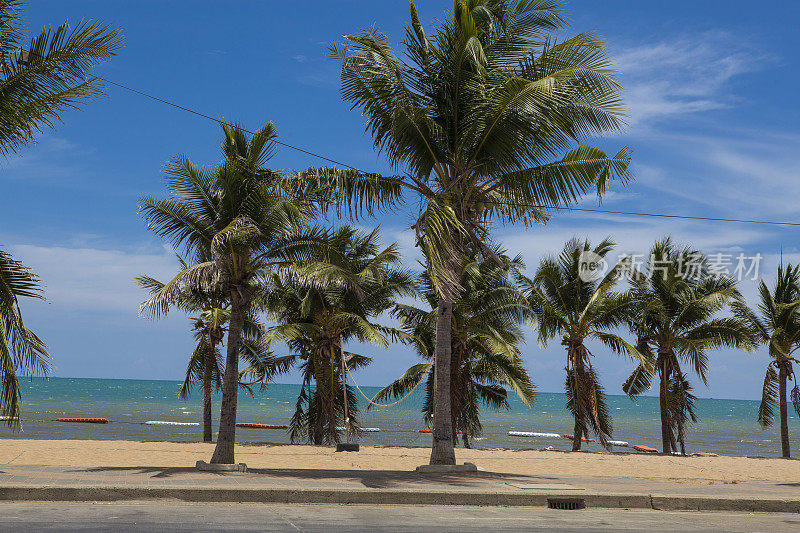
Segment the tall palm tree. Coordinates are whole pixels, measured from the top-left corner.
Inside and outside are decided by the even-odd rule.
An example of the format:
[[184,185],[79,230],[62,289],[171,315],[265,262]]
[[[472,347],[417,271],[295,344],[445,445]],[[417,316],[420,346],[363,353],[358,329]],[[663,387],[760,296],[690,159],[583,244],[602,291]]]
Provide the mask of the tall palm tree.
[[[190,394],[193,383],[201,383],[204,395],[203,404],[203,438],[205,442],[212,442],[212,392],[221,388],[224,366],[218,346],[223,342],[230,315],[227,290],[221,285],[210,290],[183,285],[180,295],[174,298],[171,293],[171,281],[165,284],[149,276],[141,276],[136,279],[138,284],[149,292],[150,296],[140,307],[140,313],[159,318],[173,305],[191,316],[196,344],[188,363],[185,378],[178,391],[179,397],[185,399]],[[251,378],[260,369],[271,363],[271,355],[260,350],[259,340],[262,333],[262,326],[250,316],[244,322],[240,357],[244,358],[248,366],[241,372]],[[191,266],[178,255],[180,267],[179,275]],[[256,381],[264,381],[271,376],[267,369]],[[206,250],[205,259],[209,258]]]
[[77,107],[82,101],[104,94],[101,78],[89,76],[90,69],[112,57],[122,45],[121,31],[99,23],[82,22],[73,30],[66,21],[56,29],[45,28],[26,44],[21,13],[23,2],[19,0],[0,0],[0,154],[6,155],[31,141],[45,127],[50,128],[60,117],[63,110]]
[[790,458],[787,400],[787,381],[794,376],[793,363],[799,362],[792,355],[800,346],[800,267],[789,264],[785,266],[781,262],[778,267],[776,283],[771,292],[763,279],[759,286],[760,301],[757,315],[741,302],[736,303],[736,310],[753,328],[759,342],[767,345],[771,360],[768,364],[763,384],[762,397],[758,413],[758,421],[763,429],[772,425],[775,415],[775,403],[779,405],[782,457]]
[[679,443],[681,453],[685,453],[685,421],[694,418],[689,383],[685,373],[681,367],[681,362],[687,363],[703,382],[707,384],[709,350],[727,347],[748,350],[754,349],[755,345],[752,333],[746,321],[736,316],[718,316],[732,304],[742,300],[734,279],[721,275],[712,275],[704,254],[688,247],[679,248],[669,237],[656,242],[651,250],[646,272],[634,270],[631,279],[631,291],[635,304],[634,319],[631,323],[632,330],[638,337],[637,348],[648,360],[648,364],[639,364],[623,385],[623,390],[633,397],[647,390],[656,374],[658,379],[662,428],[663,453],[675,452]]
[[[435,420],[431,464],[455,464],[452,435],[449,375],[453,304],[464,288],[459,284],[469,245],[478,249],[485,260],[496,260],[487,244],[491,222],[531,224],[546,220],[546,207],[569,205],[591,189],[601,195],[612,178],[627,181],[630,150],[623,148],[613,158],[583,142],[589,137],[620,129],[620,88],[600,40],[586,33],[558,42],[547,35],[566,29],[560,4],[552,0],[455,0],[454,9],[435,22],[433,36],[428,39],[411,2],[411,22],[406,26],[405,59],[391,49],[388,38],[374,27],[330,46],[331,54],[342,61],[341,84],[343,98],[364,114],[375,145],[403,175],[381,181],[387,189],[401,188],[419,198],[420,212],[413,226],[428,252],[427,271],[438,295],[435,370]],[[356,171],[338,171],[338,176]]]
[[636,348],[614,332],[627,324],[631,317],[633,301],[629,294],[615,292],[616,283],[627,266],[626,262],[619,263],[602,277],[583,269],[589,260],[602,261],[613,248],[613,241],[606,239],[592,249],[588,240],[569,240],[560,255],[543,259],[533,279],[526,281],[540,344],[546,345],[549,340],[559,335],[567,353],[565,389],[567,394],[567,405],[574,418],[573,451],[580,450],[582,440],[591,428],[602,445],[606,446],[607,438],[612,436],[612,422],[605,400],[605,395],[597,374],[591,362],[592,354],[585,345],[586,341],[598,341],[615,352],[626,354],[646,368],[650,368],[649,363]]
[[[451,392],[453,443],[460,431],[465,448],[470,446],[470,440],[482,432],[480,413],[481,404],[494,409],[509,409],[507,390],[508,388],[530,407],[535,399],[535,388],[523,364],[519,347],[524,338],[520,327],[528,312],[527,303],[515,280],[524,265],[519,257],[511,259],[496,248],[495,252],[503,260],[503,266],[474,259],[466,265],[461,283],[465,289],[454,302],[452,326]],[[406,342],[410,343],[425,362],[414,365],[399,378],[376,394],[372,401],[378,402],[410,393],[424,379],[426,383],[426,396],[423,405],[424,422],[429,425],[434,414],[434,375],[432,362],[435,356],[437,294],[427,275],[423,273],[419,279],[420,291],[430,308],[426,309],[398,303],[393,312],[407,336]]]
[[276,133],[271,122],[249,137],[242,128],[221,122],[224,135],[222,146],[222,162],[213,169],[197,168],[186,156],[177,156],[167,167],[167,184],[172,198],[160,200],[146,197],[141,200],[141,210],[151,229],[158,235],[169,240],[176,246],[186,246],[190,251],[208,247],[212,259],[189,267],[175,277],[165,296],[166,301],[178,301],[185,287],[199,287],[205,290],[212,290],[221,284],[227,293],[230,312],[221,405],[220,426],[212,463],[233,463],[238,385],[240,379],[239,360],[244,322],[251,313],[259,279],[271,270],[279,268],[294,259],[302,258],[313,242],[315,235],[306,231],[305,217],[311,212],[311,206],[297,201],[289,189],[288,181],[282,173],[268,169],[264,166],[274,153]]
[[6,252],[0,249],[0,411],[9,427],[18,427],[19,423],[21,395],[19,385],[19,374],[46,374],[50,369],[50,358],[45,343],[23,323],[19,302],[22,297],[44,299],[39,280],[32,272]]
[[358,404],[354,391],[346,382],[345,372],[367,365],[372,359],[345,350],[347,343],[355,341],[385,347],[399,333],[375,322],[376,318],[393,305],[396,298],[413,294],[413,279],[408,273],[399,268],[401,258],[396,244],[380,249],[378,229],[367,233],[359,231],[346,224],[323,237],[311,260],[291,265],[292,274],[285,281],[274,275],[268,302],[269,316],[278,324],[269,330],[264,339],[269,348],[277,342],[287,342],[291,354],[275,361],[289,366],[300,363],[302,372],[302,386],[290,428],[291,441],[303,438],[314,444],[340,442],[339,427],[345,426],[347,433],[358,432]]

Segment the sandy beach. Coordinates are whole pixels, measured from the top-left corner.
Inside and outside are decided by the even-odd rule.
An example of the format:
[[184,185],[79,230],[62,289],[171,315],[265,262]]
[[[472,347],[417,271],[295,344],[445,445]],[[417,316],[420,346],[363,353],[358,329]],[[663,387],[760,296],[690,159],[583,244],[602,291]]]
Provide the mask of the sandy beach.
[[[457,462],[471,461],[487,471],[545,476],[625,477],[690,483],[766,481],[779,482],[800,480],[800,461],[775,458],[755,458],[720,456],[669,457],[629,453],[601,453],[495,449],[489,450],[472,450],[456,449]],[[0,465],[45,465],[79,467],[191,467],[198,459],[209,460],[214,444],[193,443],[80,440],[38,440],[4,439],[0,441]],[[250,468],[342,470],[390,470],[409,471],[428,461],[428,448],[377,447],[362,447],[359,453],[336,453],[333,448],[302,445],[257,445],[239,444],[236,453],[237,461],[247,463]]]

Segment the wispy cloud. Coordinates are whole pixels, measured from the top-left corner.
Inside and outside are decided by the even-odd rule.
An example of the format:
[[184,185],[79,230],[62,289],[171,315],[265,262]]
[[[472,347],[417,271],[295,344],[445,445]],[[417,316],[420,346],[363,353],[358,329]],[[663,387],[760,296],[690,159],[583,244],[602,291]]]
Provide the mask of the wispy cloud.
[[731,94],[727,86],[734,77],[755,70],[762,56],[733,36],[723,32],[707,32],[701,34],[648,44],[624,48],[613,54],[615,67],[622,73],[622,79],[625,89],[624,98],[629,114],[628,121],[634,129],[649,125],[656,121],[699,112],[729,107],[737,102],[737,98]]
[[45,286],[47,301],[56,309],[62,311],[84,310],[98,312],[121,312],[135,314],[139,305],[145,298],[145,293],[136,285],[134,278],[141,275],[148,275],[164,280],[170,279],[176,270],[176,260],[170,251],[164,250],[160,253],[137,253],[111,249],[54,247],[21,244],[8,247],[11,253],[39,276]]

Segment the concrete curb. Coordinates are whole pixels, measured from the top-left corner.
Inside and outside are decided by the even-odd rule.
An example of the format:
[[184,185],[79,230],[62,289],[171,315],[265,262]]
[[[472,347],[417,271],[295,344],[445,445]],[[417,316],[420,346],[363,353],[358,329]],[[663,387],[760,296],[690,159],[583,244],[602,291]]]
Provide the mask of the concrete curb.
[[193,502],[240,503],[333,504],[418,505],[523,506],[547,506],[547,498],[582,498],[587,508],[607,508],[673,510],[691,510],[800,513],[800,499],[794,500],[721,498],[619,494],[582,494],[558,492],[541,493],[412,491],[390,490],[356,490],[237,489],[116,487],[112,486],[52,487],[0,487],[0,501],[98,501],[161,500]]

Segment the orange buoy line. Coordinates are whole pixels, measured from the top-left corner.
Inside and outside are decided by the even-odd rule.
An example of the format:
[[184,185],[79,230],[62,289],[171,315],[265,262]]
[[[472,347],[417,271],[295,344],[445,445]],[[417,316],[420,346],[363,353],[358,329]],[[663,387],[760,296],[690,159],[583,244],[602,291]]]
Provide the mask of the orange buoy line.
[[57,418],[56,421],[62,422],[85,423],[107,424],[110,421],[106,418]]
[[239,422],[241,423],[236,423],[236,427],[248,428],[255,429],[287,429],[289,425],[283,424],[265,424],[253,423]]
[[[582,437],[581,436],[581,441],[584,442],[595,442],[595,440],[590,438]],[[567,439],[574,440],[574,435],[570,434],[564,434],[563,437]]]

